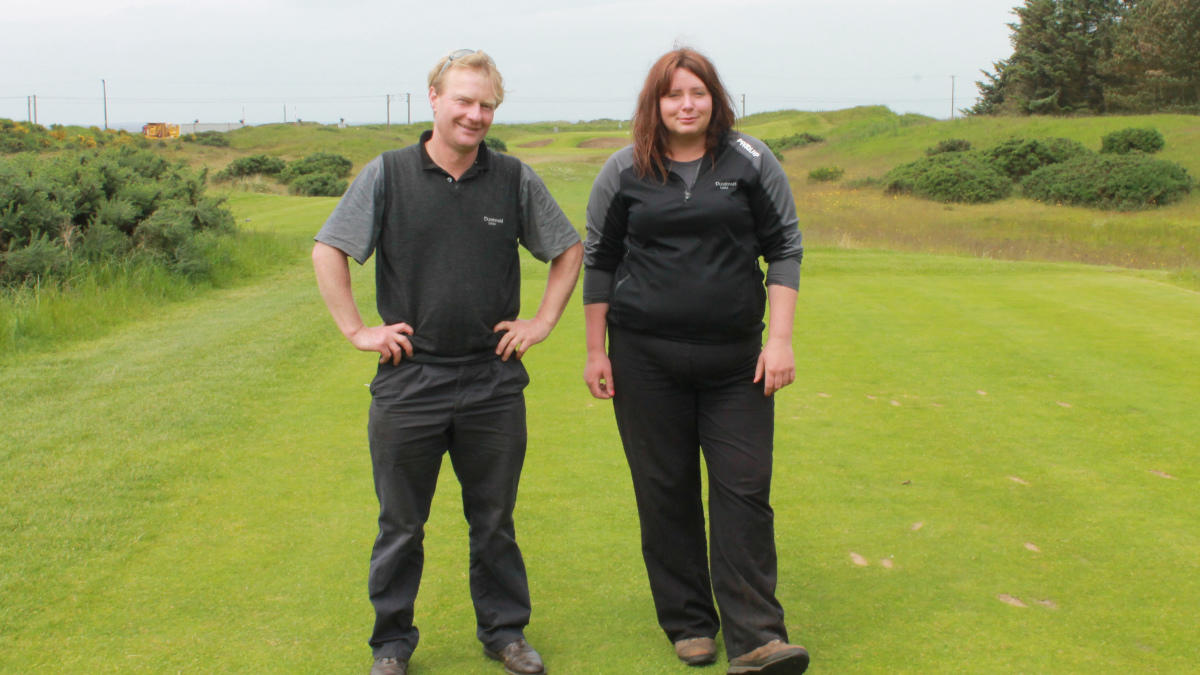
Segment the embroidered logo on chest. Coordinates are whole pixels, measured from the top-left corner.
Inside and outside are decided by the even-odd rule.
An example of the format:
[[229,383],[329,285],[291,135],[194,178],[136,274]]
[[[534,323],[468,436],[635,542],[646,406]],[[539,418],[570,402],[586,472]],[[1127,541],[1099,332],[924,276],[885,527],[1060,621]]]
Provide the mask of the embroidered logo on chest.
[[483,222],[487,225],[493,227],[500,225],[504,223],[504,219],[487,216],[483,216]]
[[720,180],[714,182],[716,188],[723,191],[728,192],[736,190],[738,187],[738,181],[718,181]]

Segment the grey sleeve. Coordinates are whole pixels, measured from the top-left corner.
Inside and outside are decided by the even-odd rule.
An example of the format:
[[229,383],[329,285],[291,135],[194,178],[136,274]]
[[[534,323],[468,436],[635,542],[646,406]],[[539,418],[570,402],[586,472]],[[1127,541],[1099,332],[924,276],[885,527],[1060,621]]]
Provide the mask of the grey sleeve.
[[522,163],[521,168],[520,193],[520,207],[522,219],[520,242],[534,257],[543,262],[552,260],[580,241],[580,236],[549,192],[544,183],[530,167]]
[[385,196],[385,187],[382,157],[376,157],[364,167],[347,190],[314,239],[337,248],[360,264],[365,263],[374,250],[382,224],[382,215]]
[[617,202],[621,173],[631,161],[632,155],[630,148],[626,148],[610,156],[596,178],[591,191],[587,207],[587,237],[585,245],[584,272],[582,295],[584,304],[604,303],[609,301],[617,264],[623,256],[626,216]]
[[762,194],[769,206],[766,210],[771,216],[758,224],[764,260],[769,264],[765,281],[766,285],[782,285],[794,289],[799,287],[800,271],[803,254],[802,237],[798,227],[798,219],[793,195],[785,172],[771,150],[758,139],[744,137],[760,152],[760,181]]

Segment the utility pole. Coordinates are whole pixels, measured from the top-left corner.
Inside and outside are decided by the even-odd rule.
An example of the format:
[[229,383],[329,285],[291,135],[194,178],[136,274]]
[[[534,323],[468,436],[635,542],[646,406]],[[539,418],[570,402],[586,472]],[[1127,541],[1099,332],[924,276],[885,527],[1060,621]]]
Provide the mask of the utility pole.
[[36,95],[32,95],[33,109],[33,123],[36,125],[38,122],[37,99]]
[[103,101],[104,115],[104,128],[107,132],[108,128],[108,119],[107,100],[107,96],[106,81],[102,78]]
[[390,102],[391,96],[390,94],[386,94],[386,127],[390,130]]
[[283,104],[283,123],[287,124],[287,119],[286,104],[287,103]]
[[410,126],[412,124],[411,111],[411,93],[406,93],[407,115],[407,122]]
[[742,117],[744,118],[746,115],[746,95],[742,93],[741,97],[742,109]]
[[950,118],[952,121],[955,117],[955,76],[951,74],[951,81],[952,85],[951,92],[951,103]]

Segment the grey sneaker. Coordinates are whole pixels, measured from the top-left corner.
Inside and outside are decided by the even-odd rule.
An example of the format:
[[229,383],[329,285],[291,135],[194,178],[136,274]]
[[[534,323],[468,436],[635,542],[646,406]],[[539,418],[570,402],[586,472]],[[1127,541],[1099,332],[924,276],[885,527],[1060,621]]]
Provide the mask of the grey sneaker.
[[375,660],[369,675],[407,675],[408,660],[400,659],[393,657],[380,657]]
[[805,671],[809,664],[809,654],[803,646],[792,645],[776,639],[750,652],[731,659],[729,664],[728,675],[739,675],[749,673],[760,673],[772,675],[799,675]]

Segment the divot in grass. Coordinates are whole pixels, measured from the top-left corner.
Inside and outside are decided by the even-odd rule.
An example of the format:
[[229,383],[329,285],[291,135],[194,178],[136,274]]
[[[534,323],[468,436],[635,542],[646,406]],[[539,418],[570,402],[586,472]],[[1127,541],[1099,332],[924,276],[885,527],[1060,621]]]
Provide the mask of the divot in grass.
[[851,551],[850,556],[851,560],[856,566],[865,567],[869,566],[870,564],[869,560],[857,553]]
[[1025,548],[1030,551],[1036,553],[1040,553],[1041,549],[1037,545],[1027,541],[1024,545]]
[[997,599],[1004,603],[1014,607],[1025,608],[1028,606],[1019,599],[1013,596],[1006,594],[997,594]]
[[925,525],[925,523],[923,522],[916,522],[918,523],[914,523],[911,527],[911,531],[918,531],[922,529]]
[[1155,470],[1148,471],[1152,474],[1165,479],[1175,480],[1176,478],[1172,475],[1161,471]]
[[1027,486],[1031,484],[1020,477],[1009,475],[1008,479],[1018,484]]

